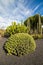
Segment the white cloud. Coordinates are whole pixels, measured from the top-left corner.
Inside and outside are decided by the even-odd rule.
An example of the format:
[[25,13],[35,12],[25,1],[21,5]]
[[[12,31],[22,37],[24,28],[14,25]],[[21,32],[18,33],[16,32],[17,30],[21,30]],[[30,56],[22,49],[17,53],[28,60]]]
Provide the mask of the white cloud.
[[11,25],[11,20],[6,18],[4,18],[0,16],[0,28],[4,27],[4,28],[8,26],[10,23]]
[[37,5],[33,10],[34,13],[43,3],[41,3]]
[[[14,0],[0,0],[0,2],[1,4],[0,4],[0,12],[1,14],[0,14],[0,27],[3,27],[3,26],[5,27],[11,24],[12,21],[16,21],[17,22],[18,21],[19,22],[20,20],[24,20],[27,17],[31,15],[32,15],[32,12],[34,12],[31,9],[28,9],[24,6],[24,4],[27,4],[25,3],[23,4],[23,3],[25,0],[23,0],[21,1],[21,0],[19,0],[20,2],[17,1],[17,3],[16,4],[14,3]],[[13,5],[14,6],[14,4],[18,6],[16,8],[11,9],[8,7],[9,5]],[[16,1],[16,0],[15,1]],[[32,2],[31,2],[32,3]]]
[[[0,13],[4,16],[9,16],[8,9],[4,7],[4,6],[0,4]],[[0,14],[0,16],[1,16],[1,15]]]
[[36,6],[34,10],[35,12],[37,10],[40,5],[40,4]]
[[[14,16],[21,15],[22,17],[27,16],[25,17],[32,15],[32,12],[34,12],[30,9],[28,9],[24,6],[22,5],[24,4],[18,3],[18,7],[15,8],[12,13],[13,13]],[[22,16],[23,15],[25,16]],[[20,18],[21,18],[21,17],[20,16]]]
[[14,2],[14,0],[0,0],[3,5],[8,6],[9,4]]
[[16,19],[15,20],[10,18],[4,18],[0,16],[0,28],[5,28],[10,25],[11,25],[11,23],[15,21],[17,23],[18,23]]
[[33,11],[29,9],[30,10],[26,11],[26,15],[30,16],[30,14],[31,16]]

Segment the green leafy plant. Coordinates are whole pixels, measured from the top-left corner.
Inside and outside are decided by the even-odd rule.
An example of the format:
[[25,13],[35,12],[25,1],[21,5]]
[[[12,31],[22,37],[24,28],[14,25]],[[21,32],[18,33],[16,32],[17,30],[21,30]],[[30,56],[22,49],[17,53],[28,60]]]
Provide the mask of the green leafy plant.
[[18,33],[26,33],[27,32],[27,28],[24,24],[20,25],[22,24],[17,24],[14,22],[12,22],[12,25],[8,26],[6,30],[4,35],[5,37],[9,37],[13,34]]
[[11,36],[10,35],[10,39],[9,37],[8,39],[4,45],[4,49],[6,50],[8,54],[13,54],[19,56],[31,53],[34,51],[35,51],[36,45],[34,39],[32,38],[33,37],[26,33],[18,33],[16,34],[15,34]]

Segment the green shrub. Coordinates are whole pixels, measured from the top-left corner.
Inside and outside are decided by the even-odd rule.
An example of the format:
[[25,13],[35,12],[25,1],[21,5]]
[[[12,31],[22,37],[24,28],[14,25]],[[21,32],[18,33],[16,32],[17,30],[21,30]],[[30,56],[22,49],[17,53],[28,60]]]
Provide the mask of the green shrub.
[[41,34],[34,34],[31,36],[35,39],[42,39],[43,37]]
[[11,25],[7,27],[5,32],[4,35],[5,37],[9,37],[13,34],[16,33],[16,22],[12,22],[12,25]]
[[16,27],[16,33],[26,33],[27,31],[27,27],[26,26],[22,24],[23,25],[18,24]]
[[36,45],[34,40],[29,34],[25,33],[18,33],[13,35],[9,38],[8,39],[4,45],[4,49],[6,50],[8,54],[13,54],[19,56],[31,53],[31,52],[35,51]]
[[27,32],[27,28],[24,24],[20,25],[22,24],[17,24],[14,22],[12,22],[12,25],[8,26],[4,34],[5,37],[9,37],[13,34],[18,33],[26,33]]

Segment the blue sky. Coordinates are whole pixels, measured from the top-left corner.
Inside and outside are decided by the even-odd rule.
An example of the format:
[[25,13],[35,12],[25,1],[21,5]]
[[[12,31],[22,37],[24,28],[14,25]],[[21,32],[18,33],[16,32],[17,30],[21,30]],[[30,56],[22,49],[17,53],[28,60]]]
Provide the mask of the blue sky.
[[23,21],[30,16],[35,15],[33,14],[40,13],[42,16],[43,14],[43,0],[0,0],[0,28],[4,28],[11,24],[11,22],[16,21],[17,23],[22,21],[23,19]]

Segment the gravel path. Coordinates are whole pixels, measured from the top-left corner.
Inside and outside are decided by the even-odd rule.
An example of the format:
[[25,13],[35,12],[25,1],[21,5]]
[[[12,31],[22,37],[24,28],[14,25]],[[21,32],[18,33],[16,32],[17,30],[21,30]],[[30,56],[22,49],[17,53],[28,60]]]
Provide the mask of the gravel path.
[[9,55],[6,55],[5,51],[3,49],[3,45],[6,40],[6,38],[0,38],[0,65],[43,65],[43,39],[39,40],[36,40],[37,47],[35,52],[29,55],[24,56],[20,57],[15,56],[11,55],[7,56]]

